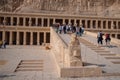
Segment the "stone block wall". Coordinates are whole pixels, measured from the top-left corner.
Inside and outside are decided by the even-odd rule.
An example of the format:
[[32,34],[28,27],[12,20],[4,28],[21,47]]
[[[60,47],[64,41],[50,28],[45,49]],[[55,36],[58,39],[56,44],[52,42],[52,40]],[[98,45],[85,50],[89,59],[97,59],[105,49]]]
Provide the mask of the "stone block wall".
[[68,49],[67,45],[66,45],[55,31],[52,27],[51,30],[51,36],[50,40],[51,38],[50,42],[51,40],[50,44],[51,48],[51,52],[54,54],[58,64],[60,67],[69,67],[70,63],[69,60],[70,62],[69,54],[68,53]]
[[70,66],[71,64],[70,65],[71,61],[70,63],[71,59],[70,61],[71,57],[70,59],[69,49],[68,47],[64,42],[55,31],[52,27],[51,29],[51,41],[50,39],[51,43],[50,41],[51,50],[51,54],[53,54],[54,59],[56,63],[57,68],[59,76],[62,77],[87,77],[98,76],[102,75],[102,71],[101,68],[100,68],[97,66]]
[[92,77],[93,76],[97,77],[101,75],[102,75],[102,71],[101,68],[100,68],[96,66],[88,66],[84,67],[76,67],[66,68],[62,68],[61,71],[61,77],[69,77],[73,78],[82,77]]

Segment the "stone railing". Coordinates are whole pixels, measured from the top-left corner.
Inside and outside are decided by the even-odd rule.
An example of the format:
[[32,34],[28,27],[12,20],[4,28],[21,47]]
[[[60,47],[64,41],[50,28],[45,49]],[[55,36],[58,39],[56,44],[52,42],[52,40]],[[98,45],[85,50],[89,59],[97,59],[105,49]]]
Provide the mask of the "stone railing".
[[56,57],[57,55],[57,62],[61,63],[59,65],[59,66],[64,67],[65,66],[69,66],[67,65],[66,63],[65,65],[66,61],[69,61],[65,59],[65,56],[67,56],[68,51],[67,53],[68,49],[68,46],[67,45],[60,37],[55,31],[52,27],[51,29],[51,41],[50,39],[51,43],[50,41],[51,49],[53,50],[51,50],[55,55]]
[[50,42],[51,40],[50,44],[51,48],[51,53],[53,56],[56,63],[54,64],[56,64],[59,76],[64,77],[85,77],[96,76],[100,76],[102,73],[102,71],[99,67],[95,66],[71,66],[71,57],[69,53],[69,47],[62,39],[55,31],[52,27],[50,30],[52,31],[50,31],[51,33],[51,38]]
[[70,61],[69,63],[70,59],[69,61],[70,57],[69,59],[68,48],[67,44],[60,38],[60,37],[55,31],[52,27],[51,30],[51,41],[50,39],[51,43],[50,41],[51,49],[51,53],[53,54],[55,62],[56,62],[58,73],[59,71],[59,75],[62,73],[60,73],[62,68],[65,67],[69,67],[70,63],[69,65]]

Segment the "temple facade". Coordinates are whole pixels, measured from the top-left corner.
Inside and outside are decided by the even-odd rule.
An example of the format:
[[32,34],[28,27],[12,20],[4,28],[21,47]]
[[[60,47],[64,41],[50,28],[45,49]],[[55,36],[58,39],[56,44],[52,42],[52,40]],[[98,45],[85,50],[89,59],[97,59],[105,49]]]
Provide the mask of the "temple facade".
[[96,32],[96,33],[101,30],[102,31],[105,33],[109,33],[113,38],[117,38],[120,39],[120,18],[101,17],[95,16],[90,17],[86,16],[81,16],[69,15],[45,14],[33,14],[27,13],[23,14],[13,13],[0,13],[0,40],[6,40],[8,45],[9,44],[12,45],[12,44],[19,45],[42,45],[44,43],[50,43],[50,29],[53,25],[57,23],[64,24],[69,25],[67,24],[76,25],[74,24],[80,25],[82,22],[82,25],[85,29],[87,31]]

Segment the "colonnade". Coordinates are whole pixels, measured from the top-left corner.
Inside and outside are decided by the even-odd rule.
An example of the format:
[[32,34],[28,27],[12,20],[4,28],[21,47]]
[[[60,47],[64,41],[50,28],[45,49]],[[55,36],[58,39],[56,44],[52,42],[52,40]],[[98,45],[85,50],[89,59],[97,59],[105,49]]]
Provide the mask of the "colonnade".
[[38,45],[44,43],[49,43],[50,41],[50,27],[57,23],[69,25],[68,24],[74,25],[73,26],[77,24],[77,26],[82,26],[86,29],[85,30],[96,32],[100,30],[104,32],[110,33],[113,37],[118,38],[120,38],[119,30],[120,28],[120,18],[111,18],[97,17],[75,16],[61,15],[43,14],[24,14],[6,13],[0,13],[0,40],[5,40],[7,39],[8,44],[17,44],[17,45],[21,44],[26,45],[26,44],[31,45]]
[[112,29],[120,29],[120,19],[118,18],[105,18],[99,17],[101,18],[97,17],[81,17],[77,16],[79,17],[74,16],[76,17],[72,16],[73,17],[69,16],[50,16],[52,15],[46,16],[45,15],[43,16],[38,17],[40,16],[29,17],[31,16],[22,16],[21,14],[21,17],[16,15],[17,16],[10,16],[12,15],[8,16],[2,15],[4,16],[0,16],[0,23],[1,25],[12,26],[17,26],[32,27],[47,27],[54,26],[52,25],[56,23],[65,24],[69,24],[73,25],[77,24],[79,26],[81,23],[84,28],[89,30],[94,29],[103,29],[107,30]]
[[33,32],[29,31],[31,32],[22,31],[18,32],[20,31],[14,32],[16,31],[0,31],[0,38],[2,41],[6,40],[7,44],[12,45],[42,45],[42,43],[50,43],[50,33],[48,32]]

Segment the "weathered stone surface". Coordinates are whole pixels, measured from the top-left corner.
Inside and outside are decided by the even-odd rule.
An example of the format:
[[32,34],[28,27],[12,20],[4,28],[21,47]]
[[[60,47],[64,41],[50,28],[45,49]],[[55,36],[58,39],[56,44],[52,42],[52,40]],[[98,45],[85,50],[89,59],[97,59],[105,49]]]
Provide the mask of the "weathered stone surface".
[[87,66],[85,67],[78,67],[66,68],[62,68],[61,71],[61,77],[74,77],[72,78],[77,77],[88,77],[97,76],[95,77],[100,76],[102,75],[102,71],[99,67],[95,66]]
[[0,10],[3,11],[7,11],[12,12],[10,11],[19,12],[28,12],[32,13],[30,12],[46,13],[55,13],[66,14],[83,15],[91,15],[108,16],[120,16],[120,7],[119,9],[120,5],[120,0],[35,0],[37,1],[31,0],[17,0],[14,2],[11,0],[2,0],[0,6]]
[[70,66],[82,66],[81,53],[80,43],[76,35],[74,34],[73,34],[70,42],[68,50],[69,50],[70,62]]

